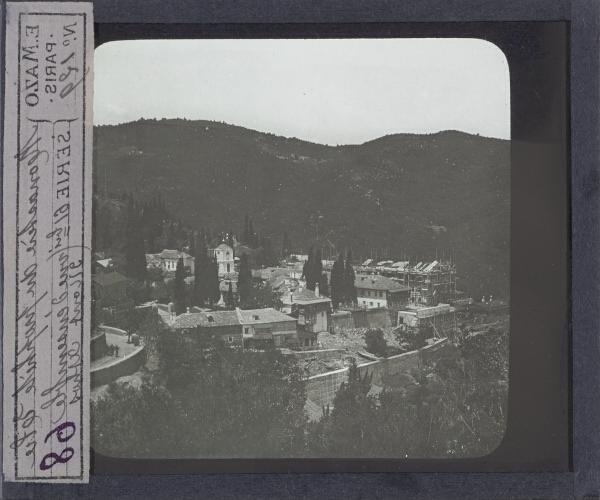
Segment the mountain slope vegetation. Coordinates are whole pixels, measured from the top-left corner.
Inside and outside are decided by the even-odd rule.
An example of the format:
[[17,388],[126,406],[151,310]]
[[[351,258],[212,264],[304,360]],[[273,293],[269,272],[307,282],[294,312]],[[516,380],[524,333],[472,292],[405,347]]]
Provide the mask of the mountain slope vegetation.
[[94,186],[97,197],[111,197],[130,191],[139,199],[150,199],[160,192],[170,213],[196,229],[203,226],[226,232],[229,228],[241,233],[245,214],[249,213],[257,227],[277,246],[281,246],[284,230],[288,233],[295,253],[307,252],[309,245],[322,248],[326,257],[352,248],[354,258],[405,259],[413,262],[453,256],[457,262],[459,288],[478,300],[484,294],[507,299],[509,292],[510,215],[510,142],[452,131],[426,135],[406,134],[389,135],[363,144],[332,147],[255,131],[218,122],[173,120],[144,120],[113,126],[94,127]]

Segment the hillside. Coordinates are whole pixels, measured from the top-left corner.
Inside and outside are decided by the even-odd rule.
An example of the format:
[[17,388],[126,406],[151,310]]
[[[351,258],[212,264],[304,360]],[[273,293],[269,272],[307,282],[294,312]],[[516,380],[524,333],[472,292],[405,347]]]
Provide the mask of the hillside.
[[218,230],[232,229],[241,233],[246,212],[253,218],[254,226],[280,245],[284,229],[288,233],[296,252],[307,251],[309,244],[326,247],[335,253],[351,247],[356,260],[373,255],[395,259],[404,254],[412,260],[432,259],[443,252],[448,257],[454,250],[459,272],[459,288],[478,299],[483,293],[508,298],[509,289],[510,187],[510,142],[451,131],[428,135],[391,135],[360,145],[331,147],[254,131],[217,122],[177,120],[144,120],[123,125],[94,127],[94,168],[96,193],[101,196],[130,191],[143,200],[161,192],[169,211],[194,227],[206,226]]

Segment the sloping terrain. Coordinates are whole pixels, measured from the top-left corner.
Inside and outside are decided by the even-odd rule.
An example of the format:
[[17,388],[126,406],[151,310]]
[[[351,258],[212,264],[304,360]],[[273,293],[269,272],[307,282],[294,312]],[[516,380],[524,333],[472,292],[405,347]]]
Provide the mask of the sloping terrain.
[[284,230],[288,232],[295,252],[306,252],[310,244],[323,247],[325,256],[352,248],[355,261],[377,254],[378,258],[421,260],[433,260],[438,255],[455,256],[459,272],[459,288],[475,298],[485,294],[508,298],[509,288],[510,189],[510,142],[451,131],[428,135],[401,134],[388,136],[360,145],[331,147],[254,131],[217,122],[177,120],[143,120],[122,125],[94,127],[94,168],[96,193],[103,198],[131,190],[139,199],[154,197],[160,192],[169,211],[194,227],[204,226],[226,231],[231,228],[241,234],[246,212],[253,218],[254,228],[265,233],[279,248]]

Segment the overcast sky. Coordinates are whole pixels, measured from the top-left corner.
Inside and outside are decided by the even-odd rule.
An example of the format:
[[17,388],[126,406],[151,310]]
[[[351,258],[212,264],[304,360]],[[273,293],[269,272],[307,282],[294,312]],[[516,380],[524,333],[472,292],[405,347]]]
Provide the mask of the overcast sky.
[[429,133],[450,129],[504,139],[510,139],[510,88],[508,64],[502,51],[489,42],[475,39],[370,39],[320,40],[192,40],[120,41],[103,44],[95,51],[94,123],[98,125],[123,123],[143,118],[178,118],[215,120],[252,129],[329,145],[358,144],[392,133]]

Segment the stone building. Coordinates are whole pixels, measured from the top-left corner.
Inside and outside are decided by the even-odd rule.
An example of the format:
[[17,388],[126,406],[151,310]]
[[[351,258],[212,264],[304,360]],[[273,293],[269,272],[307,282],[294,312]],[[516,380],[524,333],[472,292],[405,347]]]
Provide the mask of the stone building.
[[277,347],[290,347],[298,345],[297,324],[297,319],[294,318],[272,308],[268,308],[251,310],[241,310],[236,307],[236,313],[243,326],[244,348],[264,348],[268,343],[272,343]]
[[357,301],[359,306],[368,309],[381,307],[386,308],[402,306],[409,302],[411,289],[390,278],[378,275],[357,275],[355,279],[355,287],[357,291]]
[[189,272],[193,275],[195,271],[195,258],[184,252],[176,250],[163,249],[163,251],[157,254],[146,254],[146,262],[148,268],[160,268],[166,274],[176,272],[177,264],[180,258],[183,258],[183,266],[189,268]]
[[311,347],[317,344],[318,333],[328,331],[328,317],[332,307],[332,303],[330,298],[320,295],[318,284],[314,292],[306,288],[296,292],[293,292],[290,296],[292,315],[298,318],[298,332],[299,342],[301,347]]

